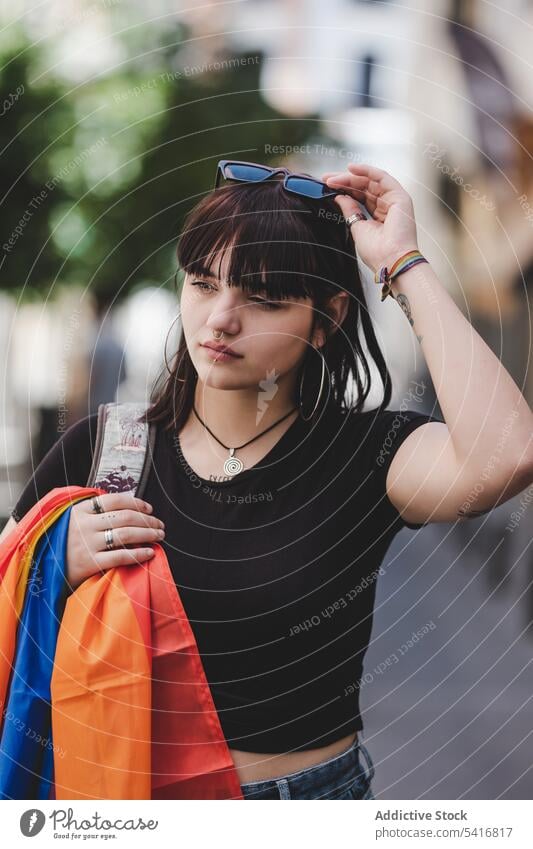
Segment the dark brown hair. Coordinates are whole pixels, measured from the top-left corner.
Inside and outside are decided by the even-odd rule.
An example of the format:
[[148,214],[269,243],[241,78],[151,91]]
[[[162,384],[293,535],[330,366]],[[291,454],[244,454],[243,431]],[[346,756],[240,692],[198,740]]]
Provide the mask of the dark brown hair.
[[[249,293],[263,293],[266,282],[268,296],[274,299],[311,297],[313,302],[313,331],[319,322],[325,328],[327,339],[321,350],[326,362],[325,387],[316,414],[320,414],[324,402],[331,400],[341,408],[348,407],[358,411],[362,408],[371,388],[371,373],[359,334],[361,328],[368,353],[376,364],[384,389],[384,397],[379,409],[387,407],[391,396],[391,379],[373,329],[359,273],[354,243],[339,209],[332,198],[313,201],[286,191],[280,180],[272,179],[265,182],[226,185],[206,195],[189,213],[177,245],[178,264],[186,273],[195,274],[208,267],[216,275],[225,251],[229,249],[227,285],[237,285]],[[163,421],[166,427],[179,431],[186,421],[192,408],[197,377],[182,330],[173,365],[159,376],[151,395],[149,407],[143,417],[147,421]],[[320,355],[307,350],[295,386],[300,387],[301,369],[306,368],[302,392],[302,403],[306,417],[315,405],[320,384],[321,366]],[[328,317],[327,302],[331,296],[343,289],[350,295],[347,313],[342,325],[335,329]],[[346,403],[347,384],[352,378],[355,391],[354,403]]]

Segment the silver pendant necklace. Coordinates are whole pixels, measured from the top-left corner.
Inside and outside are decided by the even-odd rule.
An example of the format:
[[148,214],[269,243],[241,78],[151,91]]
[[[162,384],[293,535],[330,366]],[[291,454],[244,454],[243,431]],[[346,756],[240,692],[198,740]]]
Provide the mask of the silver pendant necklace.
[[228,446],[221,442],[203,421],[200,417],[193,402],[193,410],[197,418],[206,429],[220,445],[229,451],[229,456],[225,461],[223,466],[225,474],[232,477],[241,472],[244,468],[244,464],[242,460],[235,455],[235,451],[240,450],[266,433],[286,418],[298,408],[296,407],[292,408],[289,412],[275,422],[269,427],[256,436],[239,446],[233,447]]

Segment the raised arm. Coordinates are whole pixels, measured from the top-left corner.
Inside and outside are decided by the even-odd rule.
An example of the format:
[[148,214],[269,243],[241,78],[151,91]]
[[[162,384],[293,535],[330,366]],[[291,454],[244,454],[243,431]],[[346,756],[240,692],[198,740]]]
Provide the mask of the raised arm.
[[[391,294],[406,315],[420,344],[434,385],[445,422],[423,424],[407,437],[396,452],[387,474],[387,494],[405,520],[410,522],[449,521],[486,512],[521,491],[533,482],[533,414],[517,386],[501,363],[457,307],[429,263],[419,263],[393,281]],[[417,236],[412,200],[400,184],[386,171],[363,164],[350,164],[346,172],[321,177],[331,185],[348,189],[356,200],[365,204],[374,219],[353,222],[351,229],[361,260],[375,272],[384,266],[388,267],[406,252],[417,249]],[[350,198],[339,194],[335,200],[346,218],[357,210],[357,204]]]

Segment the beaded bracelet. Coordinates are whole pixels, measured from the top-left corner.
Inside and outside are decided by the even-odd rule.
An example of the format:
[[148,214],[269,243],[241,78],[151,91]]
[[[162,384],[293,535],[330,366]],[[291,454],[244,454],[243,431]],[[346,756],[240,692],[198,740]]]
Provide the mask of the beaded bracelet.
[[374,282],[379,285],[382,285],[381,302],[389,295],[391,295],[391,282],[402,273],[420,262],[429,262],[418,250],[412,250],[402,256],[394,262],[389,272],[385,266],[375,273]]

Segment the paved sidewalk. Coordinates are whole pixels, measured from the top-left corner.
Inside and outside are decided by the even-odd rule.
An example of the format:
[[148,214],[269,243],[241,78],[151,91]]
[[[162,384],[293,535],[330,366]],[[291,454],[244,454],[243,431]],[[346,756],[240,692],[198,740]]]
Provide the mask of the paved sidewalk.
[[[513,533],[504,530],[514,505],[509,502],[488,515],[458,526],[435,524],[416,532],[405,529],[395,539],[384,564],[387,573],[379,578],[372,641],[365,659],[366,680],[360,693],[365,725],[363,741],[368,746],[376,767],[374,786],[375,798],[392,799],[533,799],[533,631],[523,632],[528,619],[526,602],[517,600],[533,577],[533,537],[531,513],[526,513]],[[508,575],[497,592],[495,586],[507,569]]]

